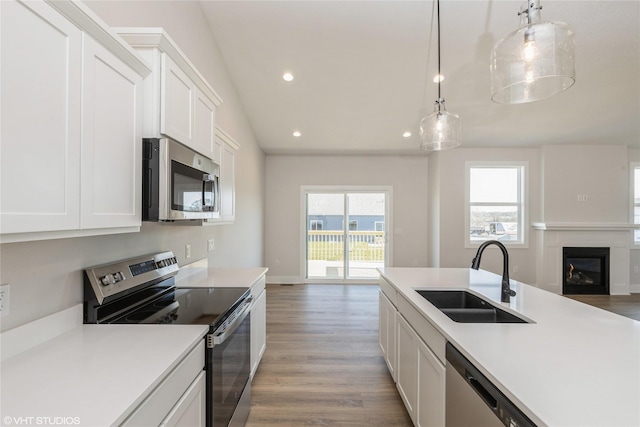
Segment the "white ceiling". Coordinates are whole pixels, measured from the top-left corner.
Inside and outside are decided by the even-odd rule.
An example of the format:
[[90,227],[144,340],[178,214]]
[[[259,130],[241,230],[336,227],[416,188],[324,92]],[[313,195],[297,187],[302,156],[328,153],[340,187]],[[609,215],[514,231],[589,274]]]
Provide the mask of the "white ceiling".
[[[266,153],[419,154],[418,122],[421,116],[432,111],[438,88],[431,80],[437,72],[436,28],[432,22],[435,3],[428,1],[203,1],[202,6],[244,106],[259,143]],[[448,110],[459,115],[462,123],[462,147],[530,147],[545,144],[620,144],[640,146],[640,0],[615,1],[541,0],[543,20],[565,21],[574,27],[576,35],[576,84],[567,91],[548,99],[528,104],[507,106],[490,101],[489,57],[492,46],[501,38],[518,27],[521,0],[441,0],[442,92]],[[292,72],[296,79],[288,84],[281,77],[286,70]],[[407,129],[414,135],[407,140],[401,136]],[[302,137],[292,137],[293,130],[300,130]]]

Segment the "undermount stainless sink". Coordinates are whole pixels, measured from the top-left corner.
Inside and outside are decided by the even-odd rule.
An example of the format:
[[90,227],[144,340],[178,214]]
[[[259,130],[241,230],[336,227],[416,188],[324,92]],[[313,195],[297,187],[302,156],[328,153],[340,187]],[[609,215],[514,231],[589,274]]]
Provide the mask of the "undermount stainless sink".
[[469,292],[461,290],[416,290],[416,292],[432,304],[455,322],[464,323],[530,323],[525,320],[493,305],[481,298]]

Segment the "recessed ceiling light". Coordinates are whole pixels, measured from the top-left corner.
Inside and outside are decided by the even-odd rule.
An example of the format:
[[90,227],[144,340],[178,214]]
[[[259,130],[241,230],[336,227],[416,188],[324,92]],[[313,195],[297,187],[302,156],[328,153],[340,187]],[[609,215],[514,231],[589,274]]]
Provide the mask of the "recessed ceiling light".
[[412,134],[411,132],[407,131],[406,131],[401,135],[405,138],[409,138]]
[[292,134],[293,136],[297,138],[301,136],[301,132],[299,131],[294,131]]
[[444,76],[440,74],[438,74],[433,78],[433,82],[436,83],[440,82],[444,80]]
[[293,81],[294,77],[290,72],[285,72],[282,77],[285,81],[289,82]]

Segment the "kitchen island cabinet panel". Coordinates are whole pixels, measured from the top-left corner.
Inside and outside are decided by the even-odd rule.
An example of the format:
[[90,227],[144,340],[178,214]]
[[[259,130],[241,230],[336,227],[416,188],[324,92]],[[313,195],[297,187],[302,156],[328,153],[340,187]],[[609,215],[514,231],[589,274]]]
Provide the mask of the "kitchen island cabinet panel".
[[398,359],[397,372],[397,388],[414,424],[419,427],[428,427],[444,426],[445,406],[445,367],[418,335],[400,313],[397,318]]
[[379,344],[388,368],[394,381],[397,381],[397,375],[396,368],[397,364],[396,357],[397,353],[396,348],[396,324],[397,309],[386,296],[381,287],[379,294]]

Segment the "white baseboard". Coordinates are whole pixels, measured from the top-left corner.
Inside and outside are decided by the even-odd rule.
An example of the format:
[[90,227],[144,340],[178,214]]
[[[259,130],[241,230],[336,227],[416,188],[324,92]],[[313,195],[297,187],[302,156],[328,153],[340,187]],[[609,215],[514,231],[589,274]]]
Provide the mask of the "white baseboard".
[[630,293],[640,293],[640,284],[630,284]]
[[266,280],[267,284],[305,284],[304,280],[298,276],[271,276],[267,275]]

